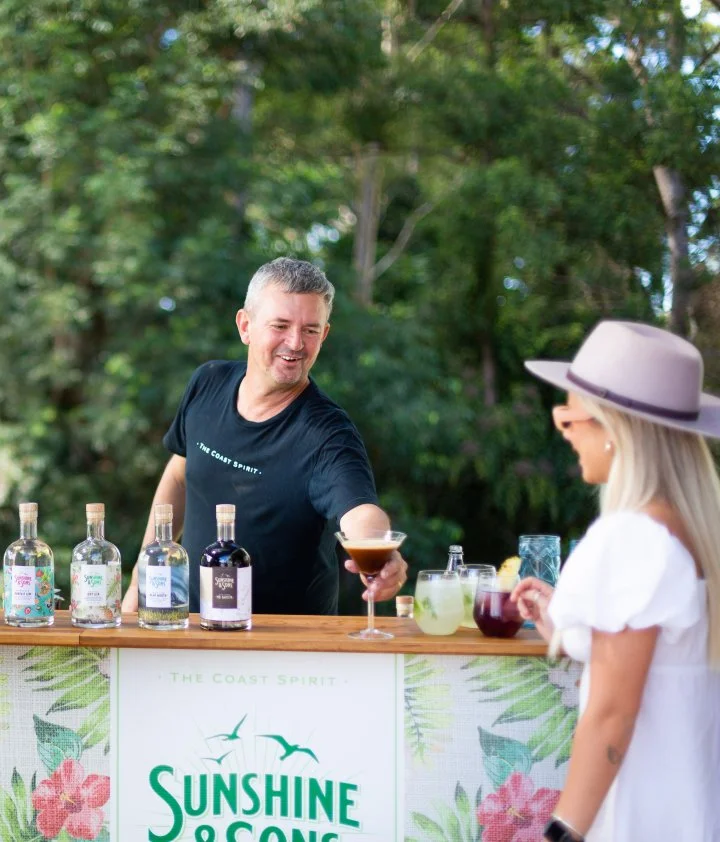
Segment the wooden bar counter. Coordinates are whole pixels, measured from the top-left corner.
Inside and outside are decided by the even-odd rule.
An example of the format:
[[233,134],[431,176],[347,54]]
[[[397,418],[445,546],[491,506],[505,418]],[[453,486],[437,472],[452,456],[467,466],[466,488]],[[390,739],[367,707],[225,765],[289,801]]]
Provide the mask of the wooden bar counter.
[[481,655],[537,656],[546,654],[547,645],[534,631],[522,630],[515,638],[505,639],[484,637],[479,631],[460,628],[454,635],[434,636],[423,634],[413,619],[376,618],[376,627],[395,635],[390,640],[366,641],[349,638],[348,634],[366,627],[366,617],[277,615],[253,615],[253,628],[249,631],[208,631],[200,628],[198,615],[191,615],[189,630],[171,632],[142,629],[137,625],[137,615],[124,615],[121,627],[114,629],[81,629],[71,625],[68,611],[58,611],[53,626],[34,629],[0,626],[0,645],[73,646],[154,649],[268,650],[395,654],[400,653],[435,654],[476,656]]
[[425,636],[413,620],[378,617],[375,623],[395,637],[374,642],[351,639],[348,633],[365,627],[366,617],[254,615],[251,631],[213,632],[201,630],[197,614],[186,631],[164,632],[139,629],[135,615],[124,616],[121,628],[98,630],[73,628],[67,612],[58,612],[52,628],[22,629],[0,626],[0,840],[123,842],[411,842],[487,842],[517,819],[519,830],[543,819],[532,812],[549,799],[532,797],[539,788],[561,788],[576,718],[578,667],[567,660],[548,662],[545,643],[531,630],[507,640],[483,637],[478,631],[462,629],[450,636]]

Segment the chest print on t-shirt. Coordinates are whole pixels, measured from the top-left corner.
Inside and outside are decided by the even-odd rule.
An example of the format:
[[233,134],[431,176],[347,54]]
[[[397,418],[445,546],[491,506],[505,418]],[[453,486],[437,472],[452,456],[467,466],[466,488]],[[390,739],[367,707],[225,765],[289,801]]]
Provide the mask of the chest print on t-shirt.
[[225,455],[217,450],[207,445],[201,441],[197,441],[196,444],[200,452],[211,458],[215,459],[236,469],[241,470],[254,475],[262,475],[262,471],[255,467],[245,464]]

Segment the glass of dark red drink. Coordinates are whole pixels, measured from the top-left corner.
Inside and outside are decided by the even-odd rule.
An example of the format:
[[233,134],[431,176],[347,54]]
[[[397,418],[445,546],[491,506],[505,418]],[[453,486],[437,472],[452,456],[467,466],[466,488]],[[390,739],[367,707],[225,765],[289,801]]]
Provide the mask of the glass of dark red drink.
[[518,576],[497,577],[494,581],[479,581],[476,593],[473,616],[478,627],[483,634],[489,637],[509,638],[515,636],[524,623],[517,605],[509,599],[513,589],[519,580]]
[[[336,537],[344,549],[356,564],[364,579],[370,584],[379,573],[405,539],[406,535],[402,532],[387,530],[376,530],[368,529],[355,536],[350,536],[343,532],[337,532]],[[368,589],[368,626],[361,631],[350,633],[350,637],[361,639],[376,639],[393,638],[392,634],[374,628],[374,602],[372,590]]]

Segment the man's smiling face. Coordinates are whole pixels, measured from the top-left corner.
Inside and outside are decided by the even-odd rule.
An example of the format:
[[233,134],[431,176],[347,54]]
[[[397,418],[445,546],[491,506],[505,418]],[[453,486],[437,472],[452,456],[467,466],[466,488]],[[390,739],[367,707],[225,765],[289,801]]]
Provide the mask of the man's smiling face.
[[241,339],[248,347],[248,374],[265,382],[268,391],[291,390],[305,383],[329,329],[327,306],[321,295],[310,293],[286,293],[276,285],[270,284],[262,292],[253,311],[240,310],[237,317],[237,324]]

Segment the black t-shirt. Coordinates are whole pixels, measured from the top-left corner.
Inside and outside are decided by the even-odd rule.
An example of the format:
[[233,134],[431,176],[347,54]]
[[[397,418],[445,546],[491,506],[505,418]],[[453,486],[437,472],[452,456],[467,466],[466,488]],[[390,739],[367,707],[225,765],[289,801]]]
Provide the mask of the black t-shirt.
[[236,408],[238,388],[247,368],[244,362],[210,361],[193,373],[173,422],[163,441],[168,450],[186,458],[186,505],[182,543],[190,557],[190,611],[199,610],[199,562],[205,547],[216,539],[216,503],[236,504],[236,541],[250,553],[253,568],[252,609],[254,613],[337,614],[338,566],[334,534],[340,517],[359,504],[378,503],[373,476],[361,437],[345,412],[320,391],[313,381],[289,406],[267,421],[251,422],[241,417]]

